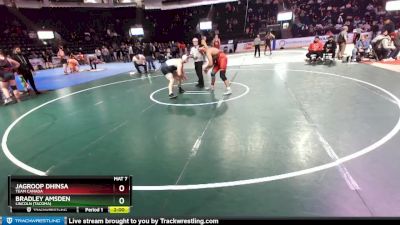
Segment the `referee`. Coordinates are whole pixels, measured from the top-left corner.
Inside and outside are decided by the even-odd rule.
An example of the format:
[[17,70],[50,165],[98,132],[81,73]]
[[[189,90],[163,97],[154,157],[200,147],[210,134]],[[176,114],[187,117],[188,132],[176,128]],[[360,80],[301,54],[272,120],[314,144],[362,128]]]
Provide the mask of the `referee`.
[[195,66],[195,70],[198,77],[198,84],[195,86],[199,88],[204,88],[204,84],[203,71],[202,67],[204,63],[204,57],[199,51],[199,42],[197,38],[193,38],[192,43],[193,41],[193,46],[190,51],[190,55],[194,60]]
[[260,57],[260,48],[261,42],[260,35],[256,35],[258,36],[254,39],[254,44],[255,48],[254,57],[256,57],[256,53],[258,52],[258,57]]

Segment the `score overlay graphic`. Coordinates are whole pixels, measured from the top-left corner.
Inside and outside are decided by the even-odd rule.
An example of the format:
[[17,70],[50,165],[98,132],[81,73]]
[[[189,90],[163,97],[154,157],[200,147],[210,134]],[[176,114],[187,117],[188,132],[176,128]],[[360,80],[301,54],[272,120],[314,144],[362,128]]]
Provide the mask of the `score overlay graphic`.
[[129,213],[132,205],[132,196],[131,192],[132,182],[132,176],[48,176],[44,177],[34,176],[8,176],[9,194],[8,203],[11,212],[16,213],[20,212],[27,213],[48,213],[52,212],[59,213]]

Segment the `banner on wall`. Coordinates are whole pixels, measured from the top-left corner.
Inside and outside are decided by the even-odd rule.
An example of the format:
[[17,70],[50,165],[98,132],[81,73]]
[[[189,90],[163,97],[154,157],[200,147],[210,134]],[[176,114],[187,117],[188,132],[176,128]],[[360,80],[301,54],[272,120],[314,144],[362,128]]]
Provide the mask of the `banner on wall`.
[[52,57],[52,63],[54,67],[58,67],[62,66],[61,63],[61,59],[58,57]]
[[[296,38],[284,39],[280,39],[274,40],[272,44],[272,48],[275,50],[280,49],[288,49],[297,48],[308,47],[313,40],[314,40],[315,36],[311,36],[309,37]],[[254,46],[253,42],[246,42],[242,43],[239,43],[237,48],[237,52],[247,52],[254,51]],[[349,33],[348,35],[348,39],[347,43],[350,44],[353,42],[354,33]],[[319,36],[321,41],[325,43],[328,39],[329,36],[325,35],[321,36]],[[368,36],[370,40],[372,36],[372,32],[366,32],[368,33],[363,33],[363,35],[368,35]],[[262,44],[261,49],[265,48],[264,47],[264,44]]]
[[224,51],[226,53],[233,53],[234,51],[234,45],[232,44],[224,44],[222,45],[221,45],[220,49]]
[[38,70],[39,67],[45,68],[45,63],[43,59],[41,58],[32,58],[34,59],[29,59],[29,61],[32,65],[35,70]]

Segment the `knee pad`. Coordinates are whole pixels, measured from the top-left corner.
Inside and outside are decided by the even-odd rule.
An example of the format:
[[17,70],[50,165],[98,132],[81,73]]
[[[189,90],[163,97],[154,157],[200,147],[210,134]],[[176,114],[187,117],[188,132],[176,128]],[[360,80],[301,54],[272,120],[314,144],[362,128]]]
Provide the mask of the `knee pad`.
[[213,77],[214,79],[216,74],[212,72],[211,75],[212,79]]
[[10,87],[13,91],[17,90],[17,86],[13,85],[10,85]]
[[227,79],[225,73],[226,75],[226,71],[220,71],[220,78],[224,81],[228,80]]

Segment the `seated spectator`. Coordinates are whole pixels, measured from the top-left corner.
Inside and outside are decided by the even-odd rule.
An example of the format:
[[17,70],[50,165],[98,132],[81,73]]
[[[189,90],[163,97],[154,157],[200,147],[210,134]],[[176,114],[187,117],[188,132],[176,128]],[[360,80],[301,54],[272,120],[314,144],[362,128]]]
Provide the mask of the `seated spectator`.
[[327,42],[325,43],[324,47],[324,51],[325,53],[329,53],[332,54],[332,59],[334,59],[335,58],[337,45],[336,41],[334,40],[334,36],[332,35],[330,35]]
[[397,59],[398,56],[400,51],[400,34],[398,31],[397,33],[393,32],[390,36],[391,36],[393,42],[395,47],[397,48],[391,52],[393,53],[390,54],[390,58]]
[[170,59],[173,58],[171,53],[171,49],[169,48],[167,48],[166,53],[166,59]]
[[368,39],[368,35],[362,35],[360,40],[357,41],[355,45],[355,47],[352,52],[352,61],[361,61],[362,56],[363,56],[370,51],[370,43]]
[[316,55],[315,61],[316,60],[321,59],[323,56],[324,46],[320,40],[318,36],[316,36],[313,42],[313,43],[310,44],[308,50],[309,51],[306,55],[306,56],[310,61],[312,55]]
[[389,35],[387,30],[386,30],[382,32],[382,33],[372,40],[374,50],[377,55],[379,61],[381,61],[386,59],[389,57],[389,53],[394,50],[396,49]]

